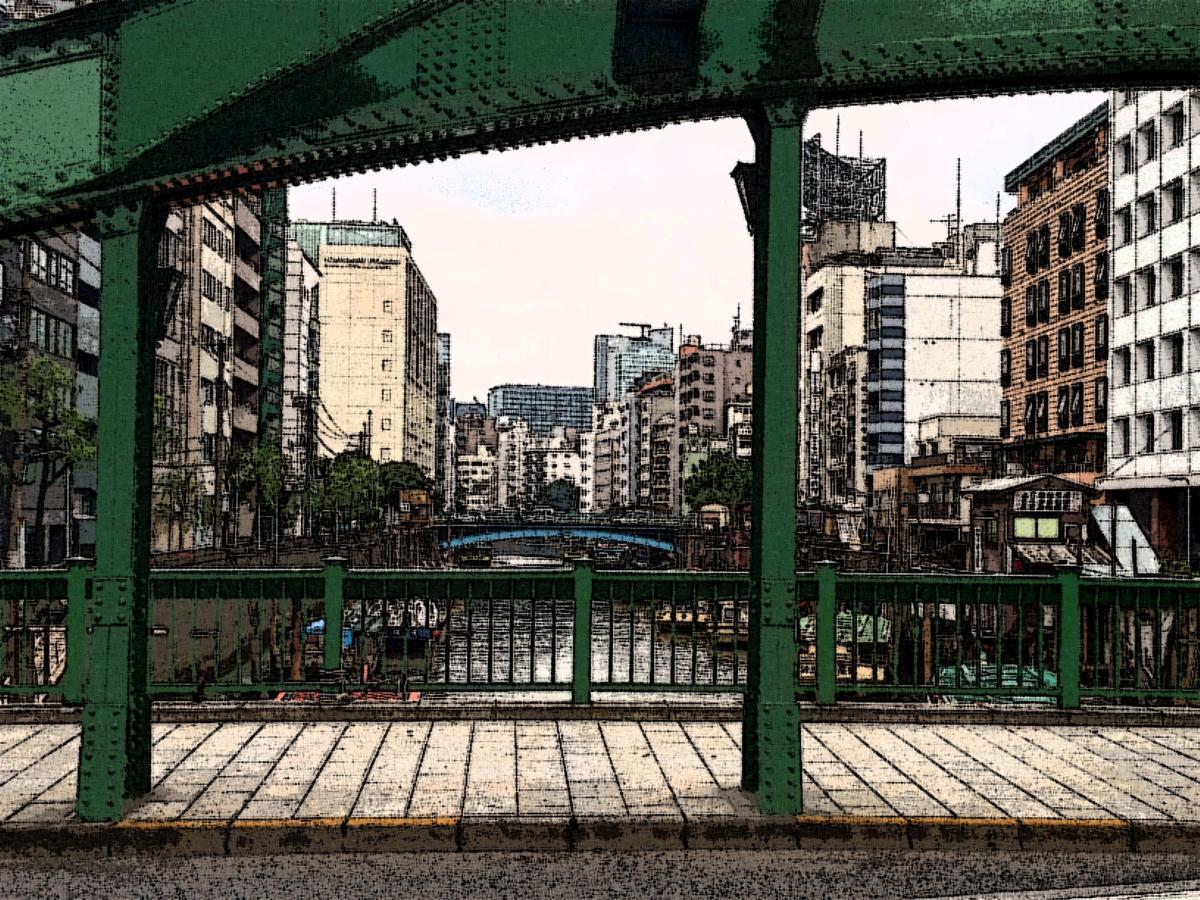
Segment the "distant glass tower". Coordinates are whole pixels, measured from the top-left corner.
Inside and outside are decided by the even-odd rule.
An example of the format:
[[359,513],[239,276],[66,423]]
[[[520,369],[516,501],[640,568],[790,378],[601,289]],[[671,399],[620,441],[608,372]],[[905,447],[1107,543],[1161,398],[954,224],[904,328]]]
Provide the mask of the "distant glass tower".
[[669,327],[654,329],[646,325],[640,325],[643,334],[637,336],[623,335],[596,335],[594,346],[594,387],[596,403],[621,400],[639,377],[648,372],[673,372],[675,360],[674,330]]
[[490,388],[488,395],[488,414],[492,417],[509,416],[523,418],[534,435],[549,436],[555,427],[566,427],[586,431],[591,427],[593,390],[587,387],[507,384]]

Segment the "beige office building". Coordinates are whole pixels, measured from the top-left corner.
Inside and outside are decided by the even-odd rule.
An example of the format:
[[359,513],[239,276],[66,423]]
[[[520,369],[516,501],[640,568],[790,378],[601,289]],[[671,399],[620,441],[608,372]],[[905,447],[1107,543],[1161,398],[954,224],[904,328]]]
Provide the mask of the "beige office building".
[[436,299],[413,259],[411,243],[401,226],[367,222],[299,223],[292,224],[292,236],[321,272],[320,335],[321,344],[319,376],[326,427],[333,432],[355,435],[368,429],[370,453],[377,461],[411,461],[433,476],[435,458],[436,356]]

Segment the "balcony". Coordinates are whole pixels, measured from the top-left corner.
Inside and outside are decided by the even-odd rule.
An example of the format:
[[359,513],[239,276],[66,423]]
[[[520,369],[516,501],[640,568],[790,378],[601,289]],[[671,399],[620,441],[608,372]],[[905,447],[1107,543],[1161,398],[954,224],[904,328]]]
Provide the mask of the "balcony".
[[247,404],[234,406],[232,413],[232,423],[235,429],[247,432],[257,433],[258,427],[258,412],[256,408]]
[[256,386],[259,384],[259,371],[257,362],[250,361],[245,359],[240,356],[233,357],[233,374],[235,379],[239,379],[249,384]]
[[234,305],[234,325],[256,340],[260,338],[260,326],[257,318],[239,306]]
[[256,293],[261,292],[261,274],[254,266],[244,260],[239,256],[235,256],[235,273],[236,277],[242,280],[244,284],[250,288]]

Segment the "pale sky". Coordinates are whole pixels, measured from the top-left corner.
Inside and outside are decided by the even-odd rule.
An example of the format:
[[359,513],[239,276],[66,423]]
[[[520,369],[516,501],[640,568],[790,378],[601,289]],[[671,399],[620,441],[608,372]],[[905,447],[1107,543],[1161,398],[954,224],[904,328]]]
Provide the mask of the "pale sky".
[[[452,335],[452,395],[465,401],[500,383],[592,384],[592,336],[620,331],[620,321],[666,324],[725,343],[738,303],[748,323],[751,310],[751,244],[730,172],[737,161],[753,159],[753,144],[741,120],[723,120],[467,157],[322,182],[290,190],[291,217],[329,220],[332,184],[336,184],[338,219],[371,219],[372,190],[377,188],[379,219],[400,221],[412,240],[414,256],[438,300],[439,329]],[[814,111],[805,132],[821,133],[826,150],[834,150],[835,120],[841,115],[841,153],[857,154],[860,128],[865,156],[888,157],[887,215],[898,223],[900,244],[924,245],[945,236],[945,225],[929,221],[955,211],[955,157],[962,157],[963,221],[992,221],[1005,174],[1104,99],[1098,92],[896,104]],[[1013,199],[1001,193],[1003,216]]]

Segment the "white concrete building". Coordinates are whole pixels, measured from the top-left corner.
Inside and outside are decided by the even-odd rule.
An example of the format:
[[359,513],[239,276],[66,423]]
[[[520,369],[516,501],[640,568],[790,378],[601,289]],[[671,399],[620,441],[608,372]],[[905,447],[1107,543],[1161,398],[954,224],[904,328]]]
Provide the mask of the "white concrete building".
[[486,444],[480,442],[474,454],[459,454],[456,459],[456,501],[468,512],[478,513],[490,511],[496,506],[497,468],[497,457]]
[[1196,559],[1200,541],[1191,493],[1200,480],[1200,111],[1200,91],[1117,91],[1111,101],[1111,166],[1112,202],[1110,319],[1111,323],[1109,443],[1107,475],[1099,485],[1129,508],[1159,555],[1183,560]]
[[500,416],[496,421],[498,444],[496,476],[496,506],[503,510],[520,511],[525,497],[527,452],[531,444],[529,425],[520,417]]
[[288,240],[286,257],[282,400],[282,451],[287,467],[286,482],[288,490],[302,489],[315,452],[316,412],[313,405],[317,400],[317,343],[319,315],[319,271],[295,240]]

